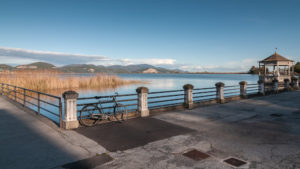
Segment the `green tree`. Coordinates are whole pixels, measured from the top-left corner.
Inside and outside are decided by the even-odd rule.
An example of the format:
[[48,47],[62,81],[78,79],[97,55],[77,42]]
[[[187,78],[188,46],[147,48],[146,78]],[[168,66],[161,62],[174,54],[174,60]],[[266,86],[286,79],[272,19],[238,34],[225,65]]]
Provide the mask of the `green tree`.
[[294,70],[295,72],[300,73],[300,62],[297,62],[295,65]]

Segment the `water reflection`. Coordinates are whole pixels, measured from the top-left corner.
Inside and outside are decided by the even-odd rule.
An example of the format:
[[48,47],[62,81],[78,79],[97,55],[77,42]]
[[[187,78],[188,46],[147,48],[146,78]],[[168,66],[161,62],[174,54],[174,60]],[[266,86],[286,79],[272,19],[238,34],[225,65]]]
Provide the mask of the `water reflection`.
[[[234,85],[238,85],[240,81],[246,81],[250,84],[256,84],[258,79],[258,75],[240,74],[118,74],[118,76],[125,79],[134,80],[139,80],[147,83],[141,84],[136,84],[121,86],[110,88],[101,88],[97,89],[93,88],[77,89],[71,89],[78,92],[80,97],[89,97],[105,95],[113,95],[116,91],[119,94],[131,94],[136,93],[136,88],[143,86],[148,87],[150,92],[169,90],[178,90],[182,89],[183,85],[188,83],[194,85],[195,88],[199,88],[214,87],[216,82],[223,82],[226,86]],[[50,90],[45,92],[53,95],[60,96],[67,90]],[[94,74],[77,74],[77,76],[91,76]],[[136,101],[134,101],[127,104],[136,104]],[[49,117],[52,118],[56,121],[59,119],[55,118],[55,119],[51,116]],[[78,103],[84,103],[83,99],[82,101],[78,101]],[[46,112],[45,116],[49,116]]]

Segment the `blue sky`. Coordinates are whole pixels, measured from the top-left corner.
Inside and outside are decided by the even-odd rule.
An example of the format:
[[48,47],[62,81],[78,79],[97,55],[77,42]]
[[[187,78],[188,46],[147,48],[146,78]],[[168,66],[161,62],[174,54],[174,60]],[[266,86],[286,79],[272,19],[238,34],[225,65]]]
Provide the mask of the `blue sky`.
[[284,0],[280,1],[272,0],[183,0],[97,0],[92,1],[76,0],[42,0],[36,1],[26,0],[0,0],[0,62],[13,65],[38,61],[45,61],[58,65],[88,63],[100,65],[120,64],[124,65],[145,63],[170,68],[179,68],[192,71],[241,71],[248,70],[251,65],[257,65],[257,61],[271,55],[277,47],[280,54],[296,61],[300,61],[300,0]]

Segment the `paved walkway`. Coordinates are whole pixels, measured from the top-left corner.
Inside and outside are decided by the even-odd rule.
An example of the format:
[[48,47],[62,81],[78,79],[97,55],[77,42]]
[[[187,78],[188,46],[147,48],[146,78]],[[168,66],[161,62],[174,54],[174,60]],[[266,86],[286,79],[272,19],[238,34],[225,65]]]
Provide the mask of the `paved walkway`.
[[[23,111],[1,97],[0,98],[0,168],[5,169],[46,169],[58,167],[71,162],[95,156],[97,153],[100,154],[107,151],[102,147],[95,142],[73,131],[62,131],[49,121],[42,118],[43,117],[37,118],[37,116]],[[45,120],[49,123],[44,123]]]
[[[187,168],[229,169],[234,168],[223,160],[233,157],[247,163],[237,168],[281,169],[300,169],[300,163],[300,91],[289,92],[263,97],[259,97],[247,100],[242,100],[225,104],[198,108],[191,110],[186,110],[166,113],[153,117],[168,122],[195,130],[197,131],[186,134],[172,137],[150,143],[146,145],[131,149],[112,153],[109,154],[114,160],[101,166],[96,169],[113,168],[166,168],[171,169],[178,168],[182,169]],[[211,157],[197,161],[182,155],[192,149],[196,149],[207,154]]]
[[[135,122],[126,122],[124,131],[128,141],[142,137],[143,143],[134,145],[130,145],[122,149],[114,148],[112,144],[108,146],[99,133],[94,137],[89,136],[89,131],[62,131],[45,123],[33,116],[20,110],[0,97],[0,168],[77,168],[124,168],[171,168],[222,168],[227,169],[234,168],[223,160],[232,157],[247,162],[238,168],[263,168],[294,169],[300,168],[300,91],[293,91],[269,96],[237,101],[224,104],[197,108],[192,110],[174,111],[147,118],[158,126],[152,127],[148,124],[143,124],[143,119],[135,119]],[[182,155],[194,149],[206,153],[209,157],[198,161]],[[152,131],[157,131],[162,133],[149,138],[143,135]],[[105,126],[90,128],[94,132],[100,132]],[[170,126],[175,128],[170,134],[166,134]],[[142,134],[126,134],[137,131]],[[139,128],[130,125],[138,123]],[[119,142],[115,140],[115,144],[122,144],[122,140]],[[120,130],[115,125],[112,130]],[[108,147],[112,152],[107,151],[104,147]],[[88,159],[73,163],[75,161],[88,158]],[[110,126],[105,131],[109,133]],[[96,166],[90,164],[99,162]],[[145,130],[142,126],[148,126]],[[96,154],[107,152],[101,155]]]

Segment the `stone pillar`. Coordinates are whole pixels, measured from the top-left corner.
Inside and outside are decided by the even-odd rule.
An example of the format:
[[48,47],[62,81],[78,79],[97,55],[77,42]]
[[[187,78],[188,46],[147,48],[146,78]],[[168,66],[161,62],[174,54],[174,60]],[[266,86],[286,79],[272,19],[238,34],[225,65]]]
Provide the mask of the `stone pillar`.
[[190,84],[187,84],[183,86],[184,92],[184,106],[189,109],[192,109],[193,107],[193,90],[194,86]]
[[1,95],[4,95],[4,85],[5,84],[1,83]]
[[298,89],[299,87],[299,82],[297,77],[292,77],[292,85],[293,89]]
[[240,96],[243,98],[247,98],[247,82],[246,81],[242,81],[238,84],[240,84]]
[[264,95],[265,95],[264,81],[263,80],[259,80],[258,83],[258,90],[259,94]]
[[149,89],[145,87],[140,87],[136,89],[136,91],[138,94],[138,112],[140,113],[141,117],[145,117],[149,116],[148,101],[148,97]]
[[219,82],[215,84],[216,88],[216,98],[219,103],[223,104],[225,102],[224,97],[224,85],[225,87],[224,83],[220,82]]
[[275,79],[271,82],[273,83],[272,86],[272,90],[274,93],[278,93],[278,81],[279,80]]
[[64,100],[64,111],[63,128],[66,129],[70,129],[77,128],[79,127],[79,123],[77,117],[77,99],[79,95],[77,92],[73,91],[67,91],[65,92],[64,92],[62,96],[63,96]]
[[290,84],[290,80],[288,79],[284,79],[284,88],[285,90],[289,90]]

